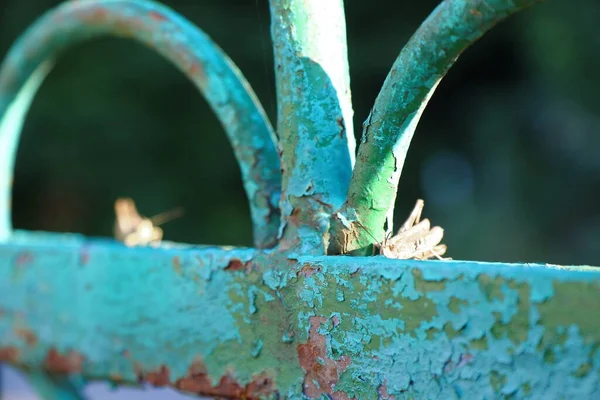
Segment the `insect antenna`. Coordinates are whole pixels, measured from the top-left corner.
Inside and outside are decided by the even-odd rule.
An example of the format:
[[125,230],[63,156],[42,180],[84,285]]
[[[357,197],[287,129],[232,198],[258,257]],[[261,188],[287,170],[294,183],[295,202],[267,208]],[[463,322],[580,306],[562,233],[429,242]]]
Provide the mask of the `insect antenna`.
[[177,207],[177,208],[164,212],[158,214],[150,218],[149,218],[153,225],[158,226],[175,219],[181,217],[184,213],[183,207]]
[[375,242],[373,245],[374,249],[373,250],[373,255],[375,251],[375,247],[383,247],[387,245],[387,241],[388,241],[392,234],[391,232],[387,232],[383,242],[381,242],[373,235],[371,231],[358,220],[354,221],[354,223],[355,223],[363,229]]

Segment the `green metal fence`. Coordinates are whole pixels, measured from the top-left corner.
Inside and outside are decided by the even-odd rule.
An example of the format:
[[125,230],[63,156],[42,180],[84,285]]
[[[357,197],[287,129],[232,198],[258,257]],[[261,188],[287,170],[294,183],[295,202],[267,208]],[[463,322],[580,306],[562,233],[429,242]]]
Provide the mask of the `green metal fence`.
[[[278,112],[276,129],[272,128],[262,108],[240,71],[205,33],[162,4],[138,0],[81,0],[66,2],[44,15],[25,32],[6,56],[0,72],[0,326],[0,360],[25,370],[32,384],[47,398],[80,398],[83,385],[96,379],[121,384],[150,383],[200,395],[243,399],[276,398],[343,399],[458,398],[594,398],[600,395],[600,319],[594,318],[600,302],[600,270],[590,267],[490,263],[437,259],[441,232],[415,221],[392,242],[386,236],[404,160],[421,113],[442,77],[465,49],[502,19],[537,2],[498,0],[443,0],[401,50],[363,126],[363,137],[355,152],[342,0],[271,0],[271,31],[274,47]],[[187,75],[206,98],[225,129],[240,166],[254,226],[254,248],[225,248],[162,242],[155,246],[129,247],[111,239],[11,230],[10,213],[12,174],[20,130],[31,99],[58,55],[70,46],[101,35],[129,37],[157,50]],[[388,257],[370,255],[383,246]]]

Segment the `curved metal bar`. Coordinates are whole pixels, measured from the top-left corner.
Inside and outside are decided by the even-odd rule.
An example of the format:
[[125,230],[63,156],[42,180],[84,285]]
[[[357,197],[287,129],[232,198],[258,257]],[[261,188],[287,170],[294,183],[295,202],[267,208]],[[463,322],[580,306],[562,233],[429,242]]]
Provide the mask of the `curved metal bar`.
[[[332,229],[334,238],[330,246],[330,253],[363,249],[377,240],[383,240],[383,227],[386,219],[392,214],[399,180],[409,146],[420,117],[438,84],[463,51],[499,22],[511,15],[542,0],[444,0],[426,19],[404,47],[395,61],[374,104],[370,115],[363,125],[363,135],[359,148],[346,202],[340,211]],[[358,220],[361,224],[348,224]]]
[[249,200],[254,230],[254,243],[258,248],[270,247],[276,244],[280,215],[278,204],[281,188],[281,178],[279,158],[276,148],[274,132],[259,101],[240,71],[221,49],[201,30],[177,13],[165,6],[148,0],[109,0],[77,1],[73,0],[62,4],[46,13],[25,32],[12,47],[5,59],[0,72],[0,239],[6,239],[11,232],[10,205],[13,171],[18,141],[25,116],[35,93],[50,69],[56,56],[66,49],[87,40],[106,35],[131,38],[157,51],[188,76],[205,97],[226,131],[240,166],[245,189]]

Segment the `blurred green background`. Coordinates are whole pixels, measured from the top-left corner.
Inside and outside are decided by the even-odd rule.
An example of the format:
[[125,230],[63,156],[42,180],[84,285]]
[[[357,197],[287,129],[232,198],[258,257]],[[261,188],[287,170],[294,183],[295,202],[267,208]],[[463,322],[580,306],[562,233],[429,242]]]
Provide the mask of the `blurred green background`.
[[[425,199],[425,216],[444,228],[450,256],[456,259],[600,265],[600,103],[597,92],[600,87],[600,3],[596,0],[549,0],[501,23],[461,57],[440,85],[425,112],[414,139],[401,180],[396,216],[399,223],[408,213],[419,196]],[[118,196],[133,196],[142,214],[150,216],[182,205],[186,216],[163,225],[166,240],[208,244],[251,245],[251,230],[249,212],[236,163],[223,131],[202,97],[181,73],[155,53],[131,41],[110,38],[89,42],[66,53],[43,85],[27,119],[19,151],[14,184],[14,224],[16,228],[78,232],[95,236],[112,236],[113,204]],[[346,9],[351,77],[357,134],[398,51],[439,1],[346,0]],[[239,66],[256,91],[273,122],[276,111],[268,6],[267,0],[185,0],[164,2],[205,30]],[[48,0],[2,0],[0,19],[0,54],[2,58],[18,35],[43,12],[60,2]]]

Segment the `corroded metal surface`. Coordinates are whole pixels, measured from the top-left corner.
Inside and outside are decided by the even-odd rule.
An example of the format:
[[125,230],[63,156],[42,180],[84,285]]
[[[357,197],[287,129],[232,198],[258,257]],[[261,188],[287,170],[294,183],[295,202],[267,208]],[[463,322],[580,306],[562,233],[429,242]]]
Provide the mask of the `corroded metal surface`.
[[283,238],[291,247],[294,241],[302,241],[304,253],[324,253],[327,246],[325,240],[329,227],[329,215],[341,206],[346,196],[354,162],[355,150],[346,40],[346,29],[343,0],[270,0],[271,35],[273,42],[278,111],[277,126],[283,173],[281,208]]
[[[0,71],[0,185],[5,191],[1,199],[0,250],[0,361],[24,368],[54,395],[71,387],[74,396],[84,380],[107,380],[119,384],[150,383],[200,395],[242,399],[322,399],[487,398],[517,396],[521,398],[600,398],[600,320],[590,316],[600,305],[600,269],[449,261],[418,262],[383,258],[315,256],[326,253],[330,216],[344,201],[352,167],[351,115],[341,0],[328,3],[328,13],[320,1],[272,0],[283,175],[284,237],[275,251],[163,244],[158,248],[129,248],[112,240],[88,239],[79,236],[10,231],[9,193],[16,146],[24,114],[53,57],[75,42],[105,34],[132,37],[155,48],[186,72],[203,92],[227,130],[240,164],[251,205],[257,248],[275,244],[280,177],[271,128],[248,85],[230,61],[203,33],[162,5],[138,0],[71,1],[46,14],[17,42]],[[365,135],[344,217],[351,222],[356,216],[373,232],[380,229],[401,170],[403,156],[427,97],[461,50],[500,19],[535,0],[445,1],[438,7],[400,55],[365,126]]]
[[420,118],[438,84],[461,54],[466,49],[498,23],[515,13],[544,0],[443,0],[421,25],[403,48],[394,63],[376,99],[371,112],[363,124],[363,134],[358,150],[356,165],[349,188],[348,197],[341,212],[348,221],[360,221],[361,226],[344,224],[338,220],[333,223],[333,240],[331,246],[332,253],[339,253],[342,249],[352,251],[363,248],[376,240],[383,241],[383,227],[387,217],[392,215],[400,177],[409,146]]
[[157,51],[183,72],[202,93],[225,129],[241,169],[245,189],[249,200],[254,232],[254,242],[256,247],[271,247],[275,245],[279,221],[278,201],[280,197],[281,179],[280,166],[273,130],[262,107],[246,80],[231,60],[204,32],[166,6],[147,0],[96,0],[92,1],[68,1],[49,11],[31,26],[17,41],[6,56],[0,70],[0,239],[6,238],[10,231],[10,202],[13,168],[17,145],[23,121],[33,96],[58,55],[65,50],[86,40],[109,35],[133,39]]
[[600,305],[600,269],[449,261],[424,262],[391,260],[380,257],[303,257],[295,259],[278,252],[167,245],[158,249],[128,248],[112,241],[88,240],[80,237],[17,232],[10,243],[0,245],[0,360],[22,367],[42,367],[49,371],[125,383],[147,382],[198,394],[250,399],[267,398],[399,399],[406,398],[488,398],[515,395],[521,398],[598,398],[600,394],[600,319],[592,317]]

